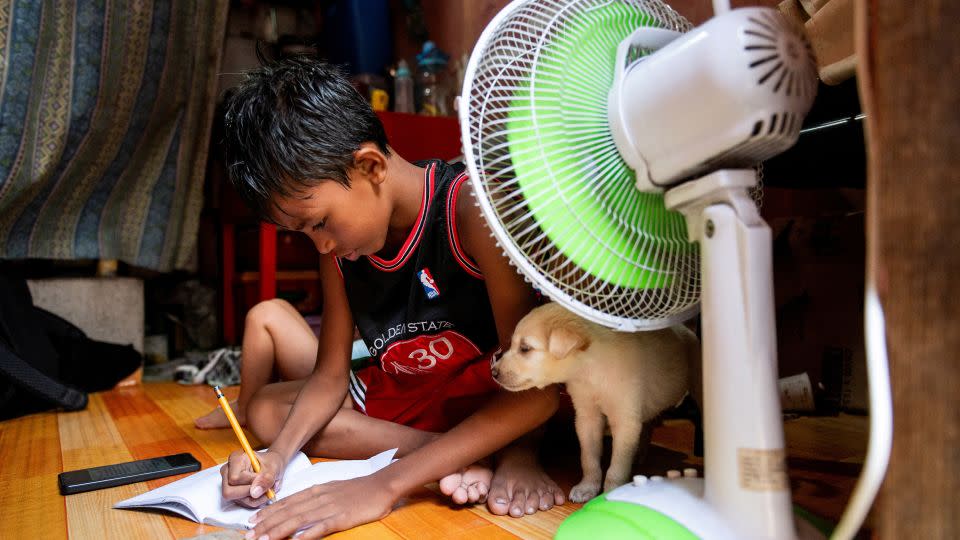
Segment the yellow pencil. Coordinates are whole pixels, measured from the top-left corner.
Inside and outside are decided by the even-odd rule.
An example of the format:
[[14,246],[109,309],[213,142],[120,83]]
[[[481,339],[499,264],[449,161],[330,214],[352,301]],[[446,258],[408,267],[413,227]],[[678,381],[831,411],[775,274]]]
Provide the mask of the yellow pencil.
[[[228,420],[236,434],[244,450],[251,462],[252,467],[255,472],[259,473],[261,469],[259,460],[250,445],[226,398],[218,386],[215,386],[214,389],[220,404]],[[275,500],[275,495],[272,489],[267,489],[267,497],[271,502]]]

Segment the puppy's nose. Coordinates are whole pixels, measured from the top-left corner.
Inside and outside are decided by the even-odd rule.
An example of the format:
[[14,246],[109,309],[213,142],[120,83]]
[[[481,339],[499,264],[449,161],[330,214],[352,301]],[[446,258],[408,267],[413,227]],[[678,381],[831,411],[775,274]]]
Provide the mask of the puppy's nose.
[[503,353],[498,349],[491,357],[490,361],[491,369],[491,373],[494,378],[498,377],[499,372],[498,365]]

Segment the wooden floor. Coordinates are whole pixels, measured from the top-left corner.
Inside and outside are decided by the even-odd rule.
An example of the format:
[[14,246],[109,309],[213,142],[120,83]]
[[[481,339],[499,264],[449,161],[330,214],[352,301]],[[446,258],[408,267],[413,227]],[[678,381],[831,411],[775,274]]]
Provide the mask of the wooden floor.
[[[191,419],[210,410],[216,403],[209,387],[187,387],[170,383],[137,385],[91,395],[87,410],[73,413],[44,413],[0,423],[0,538],[84,539],[89,538],[186,538],[218,530],[171,515],[111,509],[116,502],[173,481],[175,477],[64,497],[58,493],[57,474],[63,471],[190,451],[206,468],[222,461],[238,446],[232,430],[195,430]],[[862,463],[866,438],[866,418],[851,416],[828,418],[803,418],[786,422],[791,479],[796,502],[813,512],[836,522],[843,509]],[[386,519],[341,533],[335,538],[419,539],[430,538],[551,538],[562,520],[580,506],[571,504],[519,519],[493,516],[482,506],[464,509],[451,506],[427,486],[404,499],[399,507]],[[672,421],[656,429],[650,454],[637,473],[662,474],[663,469],[702,465],[702,461],[688,455],[692,447],[692,428],[687,421]],[[579,473],[576,445],[564,438],[550,438],[545,467],[567,491]],[[237,388],[230,388],[227,395],[234,398]]]

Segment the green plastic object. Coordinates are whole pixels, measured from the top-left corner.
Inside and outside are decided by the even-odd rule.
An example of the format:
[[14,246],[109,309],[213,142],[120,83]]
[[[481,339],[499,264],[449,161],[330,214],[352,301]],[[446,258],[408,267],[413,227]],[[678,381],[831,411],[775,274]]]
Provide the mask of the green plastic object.
[[633,171],[623,162],[612,139],[607,118],[608,94],[613,82],[617,45],[639,26],[657,26],[653,18],[636,7],[615,2],[568,19],[539,52],[533,74],[526,87],[515,91],[507,121],[507,140],[517,180],[526,203],[543,231],[558,249],[581,269],[612,284],[632,289],[670,287],[675,263],[671,256],[697,249],[686,241],[686,224],[682,214],[665,209],[662,194],[638,192]]
[[624,539],[647,540],[697,540],[697,537],[681,524],[660,512],[638,504],[607,500],[605,496],[599,496],[589,502],[562,522],[555,536],[555,540],[619,540]]
[[[561,523],[554,538],[558,540],[701,540],[680,523],[657,511],[639,504],[608,500],[604,494],[588,502],[584,507],[573,513]],[[793,504],[794,518],[810,523],[816,531],[828,539],[837,524],[812,513],[799,505]]]

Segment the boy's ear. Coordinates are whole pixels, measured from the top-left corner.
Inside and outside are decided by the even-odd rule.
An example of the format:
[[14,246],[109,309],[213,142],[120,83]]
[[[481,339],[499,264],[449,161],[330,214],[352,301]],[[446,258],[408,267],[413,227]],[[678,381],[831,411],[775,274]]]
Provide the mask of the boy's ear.
[[383,152],[374,143],[363,143],[359,149],[354,152],[354,169],[360,174],[375,184],[382,183],[386,177],[387,159]]
[[575,350],[585,350],[589,345],[589,339],[579,331],[568,326],[556,326],[550,332],[548,339],[548,350],[555,358],[562,358],[568,355]]

